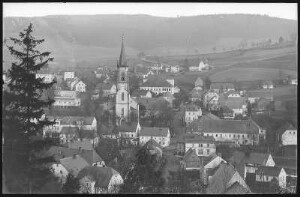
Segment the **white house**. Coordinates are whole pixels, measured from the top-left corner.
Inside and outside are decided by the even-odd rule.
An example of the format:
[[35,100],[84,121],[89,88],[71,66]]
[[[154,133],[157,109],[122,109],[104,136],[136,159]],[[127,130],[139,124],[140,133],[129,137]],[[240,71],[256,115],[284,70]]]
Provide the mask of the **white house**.
[[48,132],[51,136],[53,134],[57,134],[61,133],[62,129],[65,127],[74,127],[84,130],[93,131],[97,131],[97,122],[95,117],[91,116],[84,117],[82,116],[48,116],[47,118],[52,121],[55,120],[56,122],[55,124],[50,126],[44,127],[43,131],[44,137]]
[[117,193],[119,189],[119,188],[124,182],[124,181],[119,172],[110,167],[98,167],[90,166],[81,170],[78,174],[77,178],[79,179],[80,185],[80,193],[100,194],[109,193]]
[[297,78],[295,79],[291,79],[290,84],[293,85],[297,85]]
[[199,65],[197,66],[193,66],[189,67],[190,72],[191,71],[194,71],[201,72],[209,67],[209,65],[208,64],[203,62],[204,61],[200,61]]
[[240,97],[241,97],[240,93],[237,91],[230,90],[232,91],[228,91],[226,94],[228,98],[235,97],[233,98]]
[[43,70],[41,72],[40,70],[37,74],[36,72],[36,78],[40,78],[44,79],[44,82],[49,83],[53,81],[55,77],[55,75],[51,73],[47,72],[49,71]]
[[193,135],[189,135],[191,136],[185,136],[183,140],[178,142],[177,147],[182,150],[177,150],[181,153],[183,148],[184,150],[184,152],[186,152],[190,149],[194,149],[197,156],[209,156],[215,153],[216,151],[215,141],[213,137],[208,137]]
[[139,122],[132,122],[129,124],[130,123],[125,123],[117,127],[118,134],[119,140],[120,138],[120,143],[125,146],[128,145],[137,145],[138,141],[138,134],[141,129]]
[[80,80],[81,81],[79,81],[74,84],[73,83],[73,88],[72,89],[79,92],[86,92],[86,84],[84,83]]
[[205,136],[214,136],[215,140],[221,143],[233,143],[238,146],[241,145],[255,145],[259,144],[259,137],[262,130],[260,127],[251,120],[225,120],[223,119],[217,120],[205,119],[207,120],[195,121],[191,123],[188,128],[188,132],[193,133],[197,133],[201,134]]
[[223,82],[213,82],[212,84],[211,82],[210,88],[213,92],[214,91],[218,93],[222,93],[221,92],[225,93],[229,91],[235,91],[235,87],[233,83]]
[[144,81],[142,85],[140,87],[141,90],[148,90],[156,94],[164,93],[165,92],[169,92],[172,94],[174,94],[174,79],[163,79],[159,77],[153,77],[151,78],[142,80]]
[[64,80],[69,79],[73,79],[75,76],[75,72],[71,71],[67,72],[64,72]]
[[139,142],[142,146],[146,143],[151,139],[155,140],[157,143],[163,147],[169,146],[170,142],[170,133],[169,128],[165,127],[142,127],[139,133]]
[[277,130],[277,139],[280,144],[284,146],[291,145],[297,145],[297,129],[295,127],[288,123],[285,124]]
[[53,104],[54,107],[59,107],[63,108],[72,107],[79,107],[81,104],[81,100],[80,98],[64,97],[54,97],[55,102]]
[[193,121],[198,119],[202,116],[202,112],[201,108],[195,105],[191,104],[190,104],[186,106],[185,113],[185,121],[186,125],[188,125]]

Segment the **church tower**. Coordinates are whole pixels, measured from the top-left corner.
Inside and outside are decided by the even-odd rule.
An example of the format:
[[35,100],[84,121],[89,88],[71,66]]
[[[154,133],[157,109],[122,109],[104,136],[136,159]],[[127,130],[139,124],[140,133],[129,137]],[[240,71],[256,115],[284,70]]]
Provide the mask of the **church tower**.
[[122,39],[121,51],[119,59],[117,63],[117,69],[118,73],[117,78],[117,85],[116,102],[115,109],[116,117],[116,121],[117,125],[120,125],[122,121],[129,121],[130,113],[130,104],[129,83],[128,70],[127,61],[125,55],[124,40],[124,36],[123,34]]

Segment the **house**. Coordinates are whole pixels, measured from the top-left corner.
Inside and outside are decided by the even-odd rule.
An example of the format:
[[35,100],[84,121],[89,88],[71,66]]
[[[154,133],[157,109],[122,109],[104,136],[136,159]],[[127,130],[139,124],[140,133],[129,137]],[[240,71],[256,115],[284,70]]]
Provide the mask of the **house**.
[[255,178],[256,182],[271,182],[273,178],[274,179],[277,179],[278,181],[279,186],[282,188],[286,188],[286,173],[284,169],[285,168],[282,168],[274,166],[259,166],[255,172]]
[[223,194],[231,190],[232,192],[232,186],[237,183],[243,187],[241,188],[245,188],[247,194],[251,192],[248,186],[240,175],[238,171],[229,163],[221,163],[218,168],[217,168],[209,181],[209,183],[206,191],[208,195],[209,194]]
[[119,135],[120,140],[120,144],[124,146],[129,145],[137,145],[138,143],[138,134],[141,129],[139,122],[126,122],[128,123],[124,123],[116,128],[117,131]]
[[96,117],[89,116],[85,117],[81,116],[48,116],[48,119],[52,121],[55,120],[56,122],[55,124],[50,126],[44,127],[43,131],[43,135],[46,136],[46,134],[50,135],[51,136],[60,134],[63,128],[65,127],[69,127],[78,128],[82,130],[95,131],[97,131],[97,122],[95,118]]
[[213,82],[212,84],[211,82],[210,89],[210,90],[214,91],[218,93],[223,93],[221,92],[225,93],[229,91],[235,91],[235,87],[233,83],[223,82]]
[[208,109],[209,110],[218,110],[219,98],[219,94],[217,92],[211,91],[209,91],[205,93],[203,99],[203,103],[204,107]]
[[75,76],[75,72],[69,71],[68,72],[64,72],[64,80],[71,79],[73,79]]
[[163,151],[163,147],[159,144],[153,139],[151,139],[142,147],[151,155],[155,155],[159,157],[160,158],[162,157]]
[[259,166],[271,166],[271,167],[275,166],[275,163],[271,154],[265,153],[259,153],[253,152],[247,153],[247,154],[241,151],[234,151],[234,152],[229,160],[229,161],[239,172],[243,177],[245,179],[248,174],[255,174],[255,173]]
[[80,92],[86,92],[86,85],[83,81],[79,80],[76,80],[78,81],[72,83],[71,86],[71,90],[74,90]]
[[180,70],[180,66],[178,65],[173,65],[175,66],[171,65],[170,68],[170,72],[173,73],[178,73]]
[[188,127],[187,132],[203,134],[202,135],[206,136],[213,136],[217,142],[234,142],[237,146],[242,145],[255,145],[259,144],[259,136],[261,132],[262,134],[262,129],[252,120],[227,120],[222,119],[218,120],[208,120],[196,121]]
[[201,168],[201,163],[200,159],[196,153],[196,150],[191,148],[184,154],[184,156],[181,162],[180,163],[182,167],[183,168],[188,171],[189,170],[200,170]]
[[144,79],[143,82],[143,83],[140,87],[141,90],[148,90],[154,93],[158,94],[166,92],[171,92],[169,93],[174,94],[174,79],[163,79],[160,77],[155,76],[148,79]]
[[169,128],[165,127],[142,127],[139,133],[139,144],[143,146],[143,145],[151,139],[153,139],[159,144],[163,147],[169,146],[170,142],[170,133]]
[[111,83],[100,83],[96,85],[95,91],[99,93],[101,89],[103,92],[103,96],[106,97],[115,95],[117,91],[117,88],[115,84]]
[[231,90],[225,93],[228,98],[235,97],[241,97],[240,93],[237,91]]
[[185,121],[186,125],[188,125],[193,121],[200,118],[202,116],[202,112],[201,108],[193,104],[190,104],[186,106],[185,111]]
[[189,71],[193,71],[202,72],[204,70],[208,69],[209,67],[207,59],[205,60],[201,60],[198,66],[191,66],[189,67]]
[[199,88],[203,89],[204,84],[202,79],[199,77],[198,77],[194,83],[194,87],[201,87]]
[[59,132],[61,133],[54,133],[53,132],[52,137],[60,139],[60,142],[63,143],[67,143],[73,140],[75,140],[79,138],[79,128],[75,127],[62,127],[61,131]]
[[54,107],[66,108],[73,107],[79,107],[81,104],[81,100],[80,98],[64,97],[54,97],[55,102],[53,104]]
[[143,76],[143,79],[150,77],[151,75],[155,75],[153,71],[152,70],[148,70],[150,71],[146,71],[142,76]]
[[55,90],[54,93],[55,97],[68,97],[73,98],[78,96],[78,93],[76,91],[66,90]]
[[229,97],[226,99],[225,99],[222,97],[220,97],[219,102],[218,102],[220,106],[224,107],[225,106],[232,110],[234,116],[238,115],[242,115],[244,116],[247,114],[245,114],[247,110],[247,101],[245,97]]
[[291,85],[297,85],[297,78],[295,79],[291,79],[290,82]]
[[83,168],[78,174],[77,179],[79,180],[80,184],[80,193],[100,194],[109,193],[117,193],[120,185],[122,185],[124,181],[120,174],[117,171],[110,167],[101,167],[90,166]]
[[105,166],[105,163],[103,159],[98,155],[94,149],[90,150],[91,149],[84,149],[80,147],[76,148],[71,148],[63,146],[53,146],[47,151],[46,155],[50,156],[54,156],[53,157],[57,164],[60,160],[61,159],[74,156],[74,155],[78,155],[84,159],[90,166]]
[[274,100],[273,95],[273,91],[271,90],[251,90],[253,91],[248,91],[246,94],[246,96],[248,100],[251,104],[256,103],[260,98],[264,98],[269,100],[272,101]]
[[264,81],[262,85],[263,89],[273,89],[274,87],[273,82],[271,81]]
[[286,123],[276,131],[277,136],[277,140],[282,146],[293,145],[297,145],[297,129],[289,123]]
[[131,95],[132,98],[139,98],[137,97],[142,98],[152,98],[152,93],[148,90],[143,90],[137,89],[133,91]]
[[269,110],[270,110],[271,105],[271,101],[268,99],[261,97],[263,98],[259,98],[256,103],[252,109],[253,112],[258,113],[263,113]]
[[54,176],[58,177],[61,183],[65,183],[67,176],[70,172],[75,178],[77,176],[79,171],[85,167],[89,166],[89,164],[80,156],[76,154],[73,155],[69,157],[61,158],[59,161],[59,163],[52,164],[50,168],[50,170],[54,175]]
[[215,153],[216,151],[215,141],[213,137],[207,137],[196,135],[185,135],[182,140],[178,140],[177,147],[177,152],[180,154],[185,154],[189,149],[193,149],[197,155],[198,156],[210,156],[210,155]]
[[151,98],[137,98],[136,101],[140,106],[141,111],[143,111],[145,112],[144,117],[147,117],[153,115],[159,114],[159,107],[165,105],[163,106],[168,106],[169,104],[164,98],[160,97],[155,97]]
[[234,119],[235,118],[235,114],[234,111],[227,106],[226,105],[221,107],[222,111],[223,118],[226,119]]
[[203,96],[205,92],[200,88],[201,89],[194,88],[190,93],[190,98],[192,102],[201,101],[202,101]]
[[55,79],[55,75],[51,73],[46,69],[41,69],[43,70],[39,70],[36,74],[36,78],[42,78],[45,83],[50,83]]
[[73,149],[80,149],[78,148],[85,150],[93,150],[94,148],[93,143],[91,143],[91,141],[87,139],[83,139],[81,140],[74,140],[70,141],[67,143],[67,147]]

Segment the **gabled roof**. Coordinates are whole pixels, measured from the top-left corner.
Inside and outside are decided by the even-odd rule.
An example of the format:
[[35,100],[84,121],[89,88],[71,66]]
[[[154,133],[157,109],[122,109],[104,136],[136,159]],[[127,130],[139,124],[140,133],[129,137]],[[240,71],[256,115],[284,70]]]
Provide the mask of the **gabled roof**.
[[136,101],[138,104],[143,105],[147,108],[146,109],[152,110],[156,109],[154,108],[160,104],[165,104],[167,105],[168,103],[164,98],[160,97],[154,97],[152,98],[137,98]]
[[131,95],[133,97],[141,96],[145,96],[148,92],[148,90],[143,90],[137,89],[133,91]]
[[60,132],[60,133],[67,134],[77,134],[79,130],[79,128],[77,127],[72,127],[64,126],[64,128],[63,126]]
[[193,121],[191,125],[189,126],[189,130],[190,130],[194,132],[202,132],[221,133],[231,133],[252,134],[258,134],[259,130],[258,126],[253,123],[253,121],[249,120],[227,120],[221,119],[219,120],[207,120]]
[[96,117],[90,116],[48,116],[49,121],[50,120],[59,119],[61,120],[60,124],[63,125],[67,125],[71,124],[72,125],[77,121],[83,121],[83,124],[86,125],[91,125],[93,122],[95,118]]
[[189,104],[186,106],[186,110],[184,111],[191,111],[195,112],[196,111],[200,111],[201,109],[201,108],[193,104]]
[[108,188],[108,186],[113,175],[118,174],[119,174],[117,171],[110,167],[101,167],[93,166],[89,166],[84,168],[79,172],[77,177],[79,180],[87,176],[87,177],[91,178],[91,180],[95,181],[95,187],[106,188]]
[[286,169],[286,168],[293,169],[297,169],[297,158],[291,158],[283,157],[279,157],[273,156],[273,159],[275,163],[275,166],[282,167]]
[[104,161],[96,152],[94,149],[92,150],[81,150],[81,152],[79,153],[91,166],[94,163]]
[[137,129],[138,122],[131,122],[129,123],[125,123],[121,125],[116,128],[118,132],[136,132],[136,127]]
[[188,165],[188,163],[185,164],[187,164],[186,168],[187,167],[199,168],[201,165],[200,159],[197,155],[195,149],[190,148],[185,154],[183,158],[183,161],[188,162],[191,158],[194,162],[193,161],[192,166]]
[[192,135],[185,135],[183,138],[183,142],[188,143],[214,143],[215,140],[214,137],[210,136],[206,136]]
[[212,83],[211,84],[210,89],[235,89],[234,85],[233,83],[223,82],[214,82]]
[[159,77],[155,76],[154,77],[150,77],[147,81],[140,86],[141,87],[172,87],[172,85],[170,83],[163,79]]
[[159,136],[166,137],[167,137],[168,131],[169,133],[169,128],[165,127],[142,127],[140,132],[140,136],[153,136],[157,137],[155,136],[161,137]]
[[106,90],[110,90],[111,89],[113,85],[116,85],[112,83],[100,83],[98,84],[97,84],[96,88],[99,89]]
[[262,174],[268,176],[274,176],[278,177],[278,175],[279,175],[282,168],[278,167],[264,166],[259,166],[255,173],[259,175]]
[[248,189],[242,186],[240,183],[236,182],[233,184],[228,188],[227,189],[224,194],[248,194],[252,192]]
[[93,150],[93,144],[89,141],[91,140],[84,139],[81,141],[76,141],[70,142],[67,144],[69,148],[74,149],[78,149],[80,148],[86,150]]
[[198,77],[194,84],[196,86],[203,86],[203,80],[199,77]]
[[190,95],[191,93],[191,98],[202,98],[202,96],[203,96],[205,92],[202,90],[198,90],[194,88],[191,92]]
[[242,106],[246,104],[246,98],[244,97],[228,97],[228,98],[224,100],[220,100],[220,105],[229,107],[231,109],[241,109],[242,107]]
[[286,122],[283,126],[279,128],[276,132],[278,135],[282,135],[286,130],[296,130],[296,128],[292,125],[290,123]]
[[76,177],[78,175],[79,171],[88,166],[90,165],[80,156],[78,155],[69,157],[61,159],[60,158],[60,163],[65,167],[67,171],[71,173]]

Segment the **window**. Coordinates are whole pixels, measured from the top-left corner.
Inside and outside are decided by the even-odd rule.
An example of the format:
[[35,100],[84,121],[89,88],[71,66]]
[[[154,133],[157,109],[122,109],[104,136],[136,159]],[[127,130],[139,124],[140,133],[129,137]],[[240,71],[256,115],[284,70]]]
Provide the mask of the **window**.
[[121,96],[122,101],[124,101],[125,96],[124,91]]
[[214,135],[217,137],[218,137],[218,134]]
[[121,81],[125,81],[125,73],[122,73],[121,77]]
[[235,135],[232,136],[235,138]]
[[203,147],[203,144],[199,144],[200,147]]

